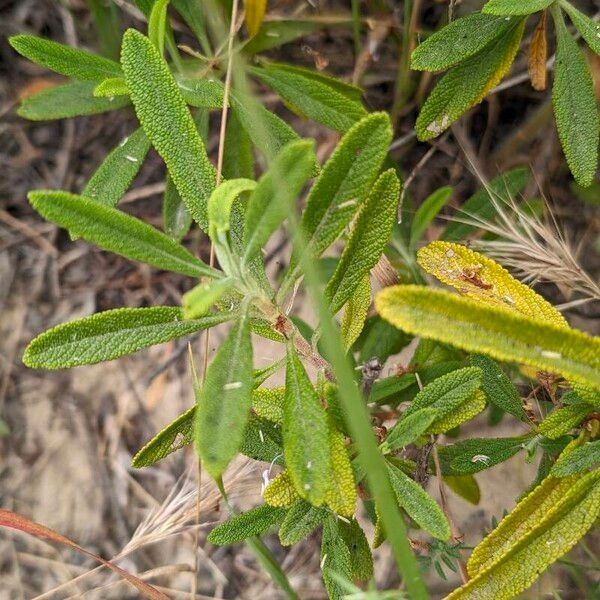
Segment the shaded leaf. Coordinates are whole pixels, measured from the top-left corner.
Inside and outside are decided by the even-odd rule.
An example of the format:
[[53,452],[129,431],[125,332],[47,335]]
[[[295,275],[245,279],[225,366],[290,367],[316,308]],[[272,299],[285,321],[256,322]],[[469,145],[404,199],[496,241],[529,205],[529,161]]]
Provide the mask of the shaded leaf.
[[281,522],[286,513],[285,509],[274,507],[267,505],[262,505],[236,515],[214,528],[207,536],[207,541],[216,545],[228,545],[241,542],[251,537],[260,535],[273,526]]
[[583,445],[572,450],[570,453],[560,456],[550,471],[551,476],[558,477],[564,477],[597,468],[600,463],[600,440],[584,443]]
[[298,500],[288,510],[279,530],[279,537],[280,541],[283,546],[290,546],[298,543],[308,536],[319,526],[326,520],[329,511],[322,507],[316,507],[303,500]]
[[371,302],[371,287],[369,274],[365,274],[359,283],[351,296],[347,301],[341,325],[341,331],[346,349],[351,348],[363,329]]
[[251,37],[257,33],[262,23],[267,7],[267,0],[244,0],[245,14],[245,20],[248,31]]

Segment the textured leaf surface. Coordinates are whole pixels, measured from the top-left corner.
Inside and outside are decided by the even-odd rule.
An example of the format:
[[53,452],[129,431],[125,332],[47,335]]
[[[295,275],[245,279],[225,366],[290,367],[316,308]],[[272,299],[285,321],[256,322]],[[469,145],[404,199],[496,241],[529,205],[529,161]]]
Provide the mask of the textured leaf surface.
[[315,162],[314,145],[311,140],[301,140],[290,143],[279,153],[266,172],[260,179],[249,199],[246,211],[244,232],[245,248],[244,257],[246,261],[256,256],[272,234],[293,209],[294,203],[310,175]]
[[60,74],[82,80],[98,81],[108,77],[119,77],[122,73],[118,63],[107,58],[79,49],[70,47],[44,38],[28,35],[17,35],[9,38],[9,43],[18,53],[32,61]]
[[354,514],[356,505],[357,497],[356,489],[352,467],[349,455],[345,445],[345,436],[339,431],[335,427],[331,419],[329,422],[329,446],[331,455],[330,459],[329,486],[325,498],[326,504],[336,513],[344,517],[351,518]]
[[175,185],[171,177],[167,175],[163,200],[162,210],[163,214],[163,228],[166,234],[172,239],[180,242],[190,229],[192,222],[192,218]]
[[150,142],[142,129],[138,129],[120,143],[104,160],[89,180],[82,192],[84,196],[110,206],[115,206],[126,192],[142,165],[150,146]]
[[344,136],[327,162],[312,188],[302,215],[301,226],[305,234],[311,255],[318,256],[333,243],[347,225],[366,196],[376,178],[387,152],[392,135],[389,117],[383,113],[373,113],[360,121]]
[[244,0],[245,14],[245,20],[250,36],[256,35],[262,23],[267,7],[267,0]]
[[112,77],[104,79],[99,83],[96,86],[93,91],[93,95],[96,97],[102,97],[110,99],[110,98],[118,96],[129,96],[129,90],[123,77]]
[[[469,582],[448,596],[447,600],[478,598],[482,600],[508,600],[529,587],[545,569],[571,549],[585,534],[594,523],[600,511],[600,471],[581,478],[562,478],[557,486],[552,478],[547,478],[545,482],[524,499],[474,551],[467,565],[469,572],[473,577]],[[551,496],[553,503],[547,502]],[[547,497],[541,494],[548,492]]]
[[423,408],[403,417],[392,427],[387,436],[383,445],[386,451],[392,452],[411,444],[426,432],[437,416],[437,410],[434,408]]
[[483,13],[495,15],[526,15],[543,10],[552,4],[555,0],[490,0],[483,6]]
[[206,315],[212,306],[218,302],[222,297],[234,288],[234,280],[230,278],[224,278],[199,284],[183,295],[182,300],[184,319],[194,319]]
[[422,141],[438,136],[470,108],[482,101],[487,94],[508,72],[518,50],[524,27],[524,21],[514,18],[507,29],[477,54],[455,67],[444,76],[436,86],[421,109],[416,124],[418,138]]
[[585,444],[572,450],[572,452],[560,456],[553,467],[550,474],[555,477],[563,477],[579,473],[596,468],[600,465],[600,440],[585,443]]
[[421,486],[393,465],[388,464],[388,473],[399,504],[418,525],[437,539],[446,540],[450,537],[450,527],[447,520],[438,504],[433,500]]
[[62,119],[103,113],[121,108],[129,104],[129,98],[124,96],[113,98],[104,98],[94,97],[93,93],[96,83],[91,81],[77,81],[70,83],[48,88],[23,100],[18,110],[19,116],[34,121]]
[[282,472],[273,479],[266,488],[263,493],[263,498],[267,504],[277,507],[288,507],[298,501],[299,495],[287,470]]
[[496,405],[504,411],[524,421],[528,420],[527,416],[524,410],[522,401],[518,391],[510,379],[496,362],[486,356],[480,355],[470,355],[469,360],[470,364],[479,368],[483,371],[482,387],[489,401]]
[[325,296],[330,302],[330,307],[333,314],[337,313],[350,298],[363,278],[377,263],[391,235],[392,229],[396,221],[396,214],[400,192],[400,183],[394,170],[390,169],[379,177],[367,199],[359,210],[352,233],[345,247],[336,269],[325,290]]
[[281,425],[283,422],[285,390],[283,386],[275,388],[260,388],[256,390],[253,395],[253,399],[252,408],[257,415],[272,422]]
[[600,340],[584,333],[533,320],[509,311],[482,305],[478,302],[441,291],[437,291],[418,286],[396,286],[385,289],[376,296],[375,303],[378,312],[397,327],[412,334],[434,339],[472,352],[486,354],[498,360],[519,362],[545,371],[560,373],[578,382],[600,389]]
[[174,307],[155,307],[153,308],[127,308],[104,311],[91,316],[59,325],[46,331],[35,338],[28,346],[23,357],[24,362],[28,367],[52,369],[65,368],[111,360],[137,351],[152,345],[161,343],[214,326],[232,317],[226,313],[208,316],[203,319],[184,321],[181,309]]
[[216,272],[191,254],[183,247],[149,225],[116,209],[83,197],[59,191],[33,191],[28,195],[31,205],[46,219],[69,230],[72,235],[78,236],[104,249],[131,259],[147,263],[157,268],[176,272],[193,277],[209,276],[214,277]]
[[283,432],[285,461],[294,484],[299,494],[314,505],[321,505],[325,499],[330,481],[330,460],[329,433],[326,413],[321,404],[319,397],[293,347],[288,343],[286,373],[286,392],[285,396]]
[[443,475],[461,475],[472,474],[484,470],[509,459],[522,449],[527,437],[513,437],[511,438],[473,438],[449,445],[439,447],[439,457]]
[[352,295],[347,302],[341,325],[341,331],[345,346],[347,349],[351,348],[362,332],[371,302],[371,287],[369,274],[365,274],[357,286]]
[[446,432],[457,427],[463,423],[471,420],[485,409],[486,405],[486,395],[480,390],[476,390],[464,401],[446,414],[435,420],[427,432],[435,434]]
[[289,509],[281,525],[279,532],[279,537],[280,541],[283,546],[291,546],[301,541],[308,536],[319,526],[324,522],[330,512],[322,507],[316,507],[303,500],[298,500]]
[[220,348],[208,369],[204,383],[197,394],[197,409],[195,417],[195,445],[206,469],[213,478],[219,478],[238,450],[242,441],[252,401],[253,376],[252,365],[252,348],[248,315],[244,314],[235,325]]
[[271,422],[251,414],[250,418],[246,427],[242,443],[240,447],[240,452],[253,459],[271,464],[282,464],[283,453],[281,431],[280,427]]
[[257,184],[255,181],[244,178],[226,180],[214,189],[209,199],[208,206],[209,234],[213,240],[217,240],[217,232],[229,232],[232,206],[237,197],[242,193],[254,190]]
[[222,108],[223,104],[223,85],[219,80],[191,78],[178,75],[176,80],[179,90],[186,103],[197,108]]
[[420,266],[444,283],[457,289],[463,295],[486,304],[516,311],[526,316],[548,322],[558,326],[568,327],[567,322],[558,310],[534,291],[511,276],[507,270],[493,260],[462,245],[450,242],[436,241],[419,250],[417,259]]
[[554,411],[543,420],[539,427],[540,433],[546,437],[552,439],[556,439],[569,432],[583,421],[587,415],[593,412],[594,408],[586,403],[576,403],[565,406]]
[[279,94],[296,112],[337,131],[345,132],[368,113],[360,103],[341,93],[323,77],[317,78],[305,76],[305,69],[282,65],[273,64],[260,68],[252,68],[251,72]]
[[356,519],[353,519],[349,522],[339,521],[339,531],[346,545],[350,552],[352,577],[360,581],[369,581],[373,576],[373,559],[369,545],[364,532]]
[[512,25],[501,17],[479,13],[475,13],[455,20],[430,36],[416,48],[411,57],[411,68],[415,70],[436,71],[444,70],[471,57],[483,49],[493,40],[506,31]]
[[459,221],[469,218],[477,217],[483,219],[488,220],[496,215],[494,202],[503,203],[513,199],[523,191],[528,182],[530,174],[527,168],[517,168],[506,172],[490,181],[487,187],[483,187],[479,190],[464,203],[457,215],[457,219],[449,222],[441,238],[447,241],[462,241],[470,233],[477,227]]
[[330,573],[334,573],[338,576],[348,581],[352,580],[352,559],[350,551],[341,534],[341,522],[331,517],[324,522],[321,546],[321,567],[323,579],[328,595],[331,600],[341,600],[346,595],[346,591]]
[[569,2],[561,1],[560,3],[561,7],[569,16],[571,20],[587,44],[595,53],[600,55],[600,24],[578,10]]
[[164,458],[170,454],[192,443],[193,439],[193,427],[196,408],[197,407],[193,406],[174,420],[157,434],[137,452],[132,461],[132,467],[139,468],[149,466]]
[[561,143],[571,171],[579,184],[586,187],[592,184],[596,173],[598,160],[598,146],[600,126],[592,77],[584,57],[577,44],[567,29],[561,11],[553,12],[557,40],[555,73],[552,98],[556,123]]
[[262,505],[236,515],[214,528],[207,537],[207,541],[216,545],[227,545],[241,542],[251,537],[260,535],[273,526],[280,522],[286,513],[285,509],[274,507],[267,505]]
[[207,226],[206,205],[215,183],[215,171],[207,156],[205,148],[190,113],[167,64],[150,40],[137,31],[130,29],[124,34],[122,53],[122,66],[137,116],[148,137],[165,162],[172,178],[182,198],[195,221],[205,230]]

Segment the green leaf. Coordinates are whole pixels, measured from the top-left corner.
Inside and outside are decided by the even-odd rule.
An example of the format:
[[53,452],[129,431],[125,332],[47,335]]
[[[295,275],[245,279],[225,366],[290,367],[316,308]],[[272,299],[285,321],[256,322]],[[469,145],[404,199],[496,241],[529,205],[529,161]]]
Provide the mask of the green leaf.
[[584,472],[589,470],[596,469],[600,463],[600,440],[584,443],[583,445],[574,449],[570,453],[560,456],[550,471],[551,476],[558,477],[563,477]]
[[205,381],[197,394],[197,409],[195,417],[195,446],[205,468],[214,479],[219,478],[239,449],[243,439],[252,401],[253,376],[252,365],[252,347],[248,315],[245,312],[232,329],[207,370]]
[[271,464],[283,464],[282,458],[283,454],[281,432],[279,426],[257,416],[251,415],[245,430],[243,440],[239,450],[243,454],[255,460],[265,462]]
[[180,92],[185,102],[191,106],[199,108],[223,108],[223,97],[224,91],[222,82],[215,79],[204,79],[192,78],[180,75],[174,75]]
[[232,109],[243,128],[254,144],[263,156],[267,164],[271,163],[286,144],[299,138],[295,131],[284,121],[274,113],[270,111],[260,102],[253,97],[238,91],[232,90],[230,94],[230,101]]
[[253,395],[253,401],[252,406],[253,410],[258,416],[273,422],[279,425],[283,424],[285,389],[283,386],[276,388],[260,388],[256,390]]
[[174,452],[192,443],[193,439],[193,428],[196,406],[193,406],[178,417],[158,433],[146,444],[137,452],[132,461],[132,467],[139,468],[150,466]]
[[600,470],[582,478],[574,477],[560,479],[561,484],[556,485],[556,479],[549,477],[520,503],[474,551],[467,565],[469,573],[473,578],[466,584],[448,596],[447,600],[465,600],[476,597],[482,600],[509,600],[530,586],[545,569],[571,549],[585,534],[594,523],[600,511]]
[[449,524],[442,510],[420,485],[396,467],[388,463],[388,473],[399,504],[416,523],[435,538],[443,540],[449,539],[451,533]]
[[215,545],[228,545],[241,542],[251,537],[260,535],[276,524],[280,523],[286,513],[286,509],[274,507],[265,504],[236,515],[214,528],[207,537],[208,542]]
[[233,289],[235,285],[235,281],[230,278],[224,278],[199,284],[184,294],[182,299],[183,313],[185,319],[194,319],[206,315],[212,306],[218,302],[221,297]]
[[209,235],[213,241],[217,241],[217,235],[220,231],[224,233],[230,230],[230,217],[233,204],[236,198],[241,194],[245,192],[252,191],[256,188],[257,183],[250,179],[241,178],[239,179],[231,179],[222,183],[213,190],[208,202]]
[[429,196],[418,208],[411,224],[410,243],[410,248],[415,248],[428,227],[438,214],[441,209],[447,204],[453,193],[453,188],[446,186],[438,189]]
[[148,22],[148,37],[157,48],[161,57],[164,53],[165,34],[167,23],[167,11],[169,0],[156,0],[154,1]]
[[481,499],[481,492],[477,482],[473,475],[466,475],[458,476],[448,475],[444,477],[444,481],[452,491],[473,505],[478,505]]
[[195,221],[205,230],[207,226],[206,204],[215,184],[215,171],[206,154],[206,150],[189,111],[167,64],[150,40],[137,31],[130,29],[124,33],[122,53],[122,66],[137,116],[148,137],[165,162],[172,178],[182,198]]
[[89,180],[82,192],[83,196],[97,201],[108,206],[115,206],[126,192],[142,165],[151,144],[142,129],[137,129],[110,152]]
[[310,503],[318,506],[324,502],[330,481],[330,464],[329,433],[326,413],[321,404],[319,397],[310,380],[292,345],[287,345],[286,386],[283,431],[285,461],[297,492]]
[[351,581],[352,577],[352,558],[350,550],[346,544],[340,530],[341,526],[341,522],[332,517],[330,517],[324,522],[321,546],[321,568],[323,578],[328,595],[331,600],[342,600],[346,595],[346,591],[340,585],[337,580],[332,574],[339,576],[346,580]]
[[307,76],[304,69],[285,65],[271,64],[261,68],[251,68],[250,72],[279,94],[290,107],[300,114],[337,131],[346,132],[358,121],[368,113],[359,102],[350,99],[343,94],[322,75],[318,77]]
[[322,507],[316,507],[303,500],[298,500],[288,510],[279,530],[279,537],[280,541],[283,546],[290,546],[298,543],[311,534],[316,528],[322,524],[330,513],[328,510]]
[[542,370],[561,374],[578,382],[600,389],[600,340],[584,333],[529,318],[507,310],[483,305],[473,300],[456,296],[447,292],[434,290],[419,286],[395,286],[384,289],[376,296],[375,303],[378,312],[397,327],[412,334],[434,339],[471,352],[486,354],[497,360],[518,362]]
[[373,559],[369,545],[364,532],[356,519],[353,519],[348,522],[342,521],[339,522],[339,531],[344,542],[350,552],[352,578],[365,582],[370,580],[373,576]]
[[121,77],[105,78],[99,83],[96,86],[93,91],[93,96],[98,97],[102,97],[110,99],[117,96],[129,96],[129,88],[128,88],[124,78]]
[[517,168],[506,172],[495,178],[486,186],[480,189],[463,204],[454,220],[448,224],[441,238],[446,241],[463,241],[468,234],[477,229],[473,226],[460,221],[466,219],[473,220],[477,219],[488,220],[492,219],[496,214],[495,204],[502,205],[518,196],[525,188],[530,177],[529,168]]
[[201,3],[199,3],[195,0],[172,0],[172,4],[187,24],[201,44],[205,52],[210,51],[210,44],[206,32],[206,7]]
[[211,327],[230,319],[232,315],[227,313],[215,314],[198,320],[184,321],[181,309],[174,307],[155,307],[151,308],[127,308],[104,311],[94,315],[59,325],[44,332],[38,336],[28,345],[22,360],[28,367],[52,369],[65,368],[111,360],[132,353],[149,346],[161,343]]
[[552,97],[556,122],[560,140],[570,169],[579,184],[586,187],[592,184],[596,173],[598,158],[598,146],[600,126],[592,77],[581,50],[567,29],[561,11],[553,11],[557,40],[555,74]]
[[18,111],[19,116],[33,121],[52,120],[103,113],[121,108],[129,104],[129,98],[122,96],[114,98],[100,98],[94,97],[93,93],[96,83],[92,81],[77,81],[45,89],[40,92],[29,97],[22,101]]
[[521,450],[528,439],[527,437],[511,437],[509,438],[474,438],[462,441],[455,444],[439,447],[439,455],[442,474],[451,476],[473,474],[504,462]]
[[344,136],[325,165],[312,188],[302,215],[301,226],[308,244],[311,256],[318,256],[333,243],[348,224],[371,189],[387,153],[387,149],[391,141],[392,133],[389,118],[385,113],[373,113],[360,121]]
[[359,357],[360,362],[363,363],[375,357],[383,364],[391,356],[398,353],[410,342],[411,338],[391,325],[386,321],[377,315],[375,315],[367,320],[361,335],[355,345],[360,352]]
[[371,302],[371,287],[369,274],[365,274],[348,300],[344,313],[341,325],[341,330],[345,346],[347,349],[351,348],[363,329]]
[[116,209],[83,197],[59,191],[42,191],[29,192],[28,198],[33,207],[46,219],[69,230],[71,234],[80,237],[104,249],[131,259],[147,263],[157,268],[172,271],[195,277],[205,276],[215,278],[216,272],[181,246],[162,233],[145,223]]
[[590,404],[578,402],[578,403],[568,405],[554,411],[543,420],[539,426],[539,432],[546,437],[552,439],[556,439],[568,433],[585,419],[587,415],[593,413],[594,409]]
[[163,215],[163,228],[166,234],[172,239],[176,241],[181,241],[188,232],[192,223],[192,217],[181,197],[171,177],[167,175],[162,207]]
[[600,23],[590,18],[586,15],[578,10],[569,2],[561,0],[560,5],[563,10],[568,13],[571,20],[591,50],[600,55]]
[[412,70],[439,71],[447,69],[473,56],[485,48],[488,44],[506,31],[512,25],[501,17],[479,13],[475,13],[455,20],[431,35],[414,50],[411,56],[411,66]]
[[519,392],[509,378],[497,363],[486,356],[480,355],[471,355],[468,360],[472,366],[479,367],[483,373],[482,388],[490,402],[523,421],[528,421]]
[[329,419],[329,445],[330,453],[329,486],[325,498],[325,502],[335,513],[347,518],[351,518],[355,512],[357,497],[356,486],[350,459],[345,443],[345,435],[337,429],[332,419]]
[[412,403],[406,412],[406,417],[424,408],[433,408],[437,411],[436,421],[448,415],[471,397],[476,390],[481,386],[482,372],[478,367],[467,367],[449,373],[438,378],[424,387],[415,397]]
[[443,416],[435,420],[429,430],[429,433],[436,434],[448,432],[454,429],[463,423],[471,420],[484,410],[486,406],[486,395],[480,390],[476,390],[466,399],[460,404]]
[[487,14],[504,16],[509,15],[528,15],[545,9],[551,5],[555,0],[489,0],[484,6],[482,12]]
[[82,80],[98,81],[108,77],[118,77],[122,74],[120,66],[117,62],[80,49],[74,48],[40,37],[28,35],[16,35],[9,38],[10,45],[20,54],[35,63],[46,67],[51,70],[66,76]]
[[[245,217],[244,237],[245,245],[244,261],[247,262],[256,256],[272,234],[294,208],[294,203],[310,175],[315,161],[314,144],[311,140],[300,140],[286,145],[271,164],[268,170],[260,179],[249,199]],[[286,181],[285,186],[281,186],[281,181]]]
[[390,169],[382,174],[376,182],[370,194],[358,212],[353,230],[335,271],[325,290],[325,296],[329,300],[332,313],[336,314],[350,298],[361,281],[377,263],[391,235],[393,226],[396,221],[396,215],[400,192],[400,183],[394,170]]
[[466,111],[483,100],[489,91],[506,75],[517,53],[523,33],[525,21],[521,19],[513,19],[505,31],[491,42],[481,51],[452,69],[440,80],[422,107],[417,120],[416,129],[419,140],[423,141],[436,137],[444,131]]
[[381,446],[382,450],[387,453],[400,449],[416,441],[419,437],[425,433],[436,418],[439,412],[434,408],[423,408],[403,417],[391,428],[384,442]]
[[263,493],[263,497],[266,503],[272,506],[281,507],[289,507],[298,501],[299,497],[298,493],[292,481],[289,470],[285,470],[280,473],[268,484]]
[[223,174],[226,179],[236,179],[240,178],[249,179],[255,179],[254,158],[252,143],[250,138],[241,123],[236,111],[232,110],[229,116],[226,128],[226,132],[223,163]]

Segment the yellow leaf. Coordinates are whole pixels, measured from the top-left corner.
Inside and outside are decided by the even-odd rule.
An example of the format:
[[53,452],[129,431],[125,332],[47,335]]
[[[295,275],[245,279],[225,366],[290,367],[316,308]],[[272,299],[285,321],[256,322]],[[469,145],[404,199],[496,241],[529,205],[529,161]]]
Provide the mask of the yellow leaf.
[[341,330],[345,348],[348,349],[352,346],[362,331],[371,301],[371,291],[370,276],[366,274],[347,303],[341,325]]
[[267,8],[267,0],[245,0],[245,22],[251,37],[255,36],[260,28]]
[[263,498],[266,504],[275,507],[290,507],[295,501],[300,498],[290,478],[288,471],[283,471],[273,479],[265,489],[263,493]]
[[568,328],[567,322],[557,309],[531,289],[511,276],[508,271],[494,261],[460,244],[436,240],[418,251],[417,262],[427,271],[444,283],[455,288],[463,295],[490,305],[511,310],[532,318]]
[[427,431],[434,434],[446,432],[473,418],[485,409],[486,403],[486,397],[483,391],[477,389],[468,399],[450,413],[439,419],[435,420]]
[[538,91],[542,91],[546,89],[547,83],[547,70],[546,65],[548,50],[546,32],[547,13],[543,11],[540,17],[540,20],[534,32],[529,46],[528,57],[528,67],[531,83],[533,88]]
[[344,435],[330,422],[329,438],[331,457],[331,483],[325,497],[325,503],[336,513],[344,517],[350,518],[354,515],[357,498],[356,489],[352,467],[345,444]]

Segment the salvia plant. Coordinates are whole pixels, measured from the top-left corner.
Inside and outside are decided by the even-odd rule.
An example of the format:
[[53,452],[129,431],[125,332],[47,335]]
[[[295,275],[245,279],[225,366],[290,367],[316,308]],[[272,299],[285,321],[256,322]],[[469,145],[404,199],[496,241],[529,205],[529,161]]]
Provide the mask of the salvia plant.
[[[28,197],[33,208],[46,219],[102,249],[193,279],[180,307],[117,308],[54,327],[32,340],[22,359],[31,368],[59,369],[113,360],[141,349],[228,323],[228,333],[201,380],[192,381],[197,403],[158,433],[134,456],[133,467],[144,468],[191,444],[226,498],[222,475],[238,453],[269,466],[260,506],[231,516],[211,531],[207,541],[218,546],[246,542],[289,598],[298,597],[260,536],[276,531],[282,546],[292,546],[319,531],[323,580],[330,598],[402,598],[404,592],[374,590],[372,549],[386,542],[392,547],[408,598],[428,598],[421,570],[432,565],[439,574],[461,570],[465,582],[447,598],[501,600],[517,596],[589,531],[600,513],[599,426],[595,417],[600,409],[600,340],[570,327],[558,310],[492,260],[459,243],[474,227],[459,219],[448,224],[435,242],[423,245],[423,233],[451,196],[452,188],[440,188],[398,229],[402,184],[387,155],[393,132],[388,115],[364,109],[360,89],[312,70],[265,61],[256,54],[274,45],[273,26],[284,41],[300,34],[263,21],[266,2],[247,2],[245,16],[250,39],[228,51],[229,68],[207,68],[205,56],[181,59],[167,15],[167,0],[136,2],[148,18],[148,35],[129,28],[123,36],[119,61],[39,38],[18,34],[10,42],[20,54],[72,79],[67,83],[43,91],[23,101],[19,114],[28,119],[58,119],[132,107],[140,125],[108,155],[78,194],[57,190],[34,190]],[[535,13],[541,22],[530,61],[537,86],[545,68],[546,12],[553,18],[557,44],[553,98],[559,137],[576,180],[589,185],[597,171],[598,119],[591,79],[582,53],[564,19],[565,12],[592,51],[600,52],[599,26],[564,0],[489,0],[481,12],[457,19],[426,39],[411,56],[413,69],[450,72],[440,80],[420,111],[416,127],[421,140],[437,136],[488,93],[508,71],[518,49],[527,18]],[[425,490],[430,477],[476,505],[481,494],[474,475],[518,455],[541,458],[538,475],[518,503],[468,556],[445,508]],[[117,206],[153,146],[167,166],[163,232],[124,212]],[[302,138],[252,96],[243,79],[247,74],[271,88],[295,111],[342,134],[338,145],[323,165],[316,159],[314,141]],[[447,444],[445,436],[487,409],[520,422],[524,434],[506,438],[471,438]],[[515,169],[490,182],[463,205],[464,214],[491,215],[493,198],[516,195],[527,185],[527,170]],[[288,266],[276,281],[268,277],[262,250],[285,224],[294,248]],[[230,110],[217,169],[206,153],[210,109]],[[205,264],[180,242],[194,223],[209,237],[217,261]],[[209,43],[198,3],[172,0],[204,50]],[[281,344],[281,358],[263,370],[254,368],[253,334]],[[386,286],[373,296],[371,273],[389,265],[384,250],[400,268],[403,284]],[[413,341],[416,349],[406,370],[379,378],[382,363]],[[307,293],[315,306],[316,324],[310,327],[292,314],[296,293]],[[518,382],[536,382],[547,398],[539,415],[521,395]],[[407,534],[422,529],[421,562],[416,560]],[[356,516],[371,518],[375,533],[369,540]],[[283,370],[285,385],[268,386],[269,376]],[[334,247],[334,266],[319,259]],[[376,425],[385,415],[394,422],[388,429]],[[425,285],[435,279],[447,287]]]

